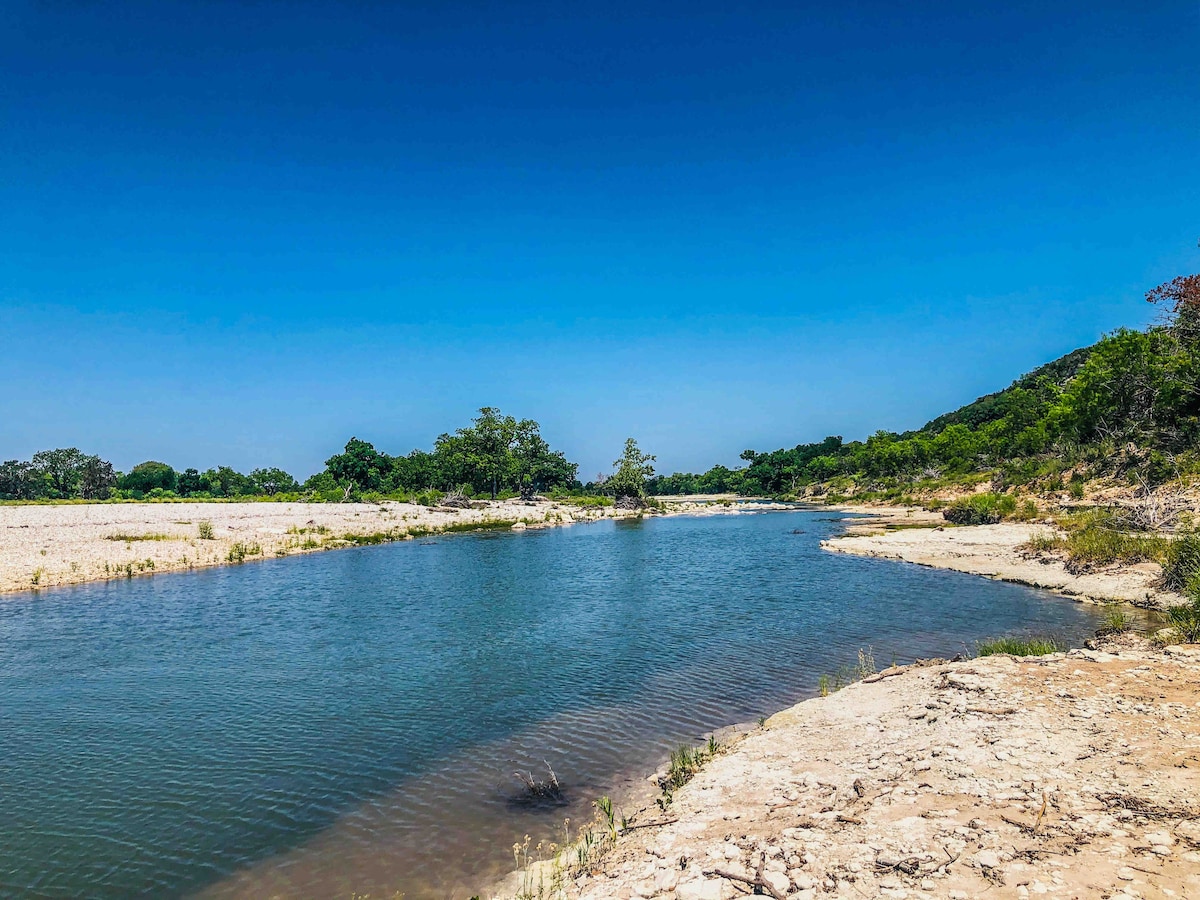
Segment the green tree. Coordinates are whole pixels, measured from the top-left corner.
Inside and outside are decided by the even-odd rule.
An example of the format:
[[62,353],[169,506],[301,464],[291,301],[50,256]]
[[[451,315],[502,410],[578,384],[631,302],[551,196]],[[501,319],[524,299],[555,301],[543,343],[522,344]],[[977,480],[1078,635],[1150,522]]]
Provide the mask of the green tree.
[[207,491],[206,483],[198,470],[194,468],[189,468],[178,474],[176,492],[185,497],[196,495]]
[[59,499],[76,497],[82,476],[83,469],[89,458],[75,447],[36,452],[32,458],[32,466],[37,475],[45,481],[48,496]]
[[140,492],[144,494],[156,489],[173,492],[177,485],[178,474],[170,465],[157,461],[147,461],[137,465],[120,479],[121,489]]
[[107,499],[117,483],[117,477],[111,462],[102,459],[98,456],[89,456],[84,459],[80,472],[80,477],[78,485],[78,494],[81,498],[90,500]]
[[641,452],[635,439],[631,437],[626,440],[623,455],[613,463],[617,470],[605,484],[606,489],[611,492],[620,504],[636,506],[646,505],[646,480],[654,475],[654,469],[651,464],[657,457]]
[[47,485],[31,463],[13,459],[0,464],[0,499],[11,500],[28,500],[39,499],[46,495]]
[[272,495],[280,493],[297,491],[299,486],[295,478],[285,471],[278,468],[259,468],[250,472],[249,479],[253,492],[257,494]]
[[384,477],[391,469],[390,463],[387,457],[377,451],[372,444],[352,437],[345,446],[343,453],[331,457],[326,463],[328,471],[347,492],[347,498],[353,489],[364,490],[378,490]]
[[479,410],[479,414],[473,421],[472,427],[460,430],[459,434],[466,440],[466,452],[473,468],[480,472],[490,491],[492,499],[496,499],[499,490],[514,472],[513,445],[516,438],[518,423],[512,416],[503,416],[498,408],[484,407]]

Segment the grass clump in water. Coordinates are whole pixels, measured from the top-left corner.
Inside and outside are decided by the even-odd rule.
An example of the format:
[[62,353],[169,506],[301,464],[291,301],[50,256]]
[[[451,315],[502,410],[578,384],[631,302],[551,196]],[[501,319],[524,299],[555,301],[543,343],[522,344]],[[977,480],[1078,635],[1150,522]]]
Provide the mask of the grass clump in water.
[[878,671],[874,658],[873,647],[859,648],[857,664],[840,667],[837,671],[831,674],[821,674],[818,679],[818,691],[820,696],[825,697],[855,682],[860,681],[874,674]]
[[1132,630],[1134,622],[1129,612],[1119,604],[1113,603],[1106,605],[1105,615],[1100,628],[1097,632],[1098,637],[1125,633]]
[[1007,636],[981,641],[977,645],[976,656],[983,657],[1000,654],[1005,654],[1022,657],[1046,655],[1066,650],[1065,643],[1054,637],[1040,636]]
[[515,772],[514,775],[523,787],[520,794],[512,800],[514,805],[529,807],[560,806],[569,802],[558,778],[549,762],[544,760],[547,773],[546,778],[535,778],[532,772]]

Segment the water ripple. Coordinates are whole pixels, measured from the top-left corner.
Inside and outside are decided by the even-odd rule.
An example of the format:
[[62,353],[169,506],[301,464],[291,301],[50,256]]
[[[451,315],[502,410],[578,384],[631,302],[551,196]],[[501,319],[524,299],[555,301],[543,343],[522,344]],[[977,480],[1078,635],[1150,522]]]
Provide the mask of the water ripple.
[[[676,745],[729,722],[751,720],[814,692],[818,675],[851,661],[859,647],[873,646],[878,662],[956,652],[980,637],[1028,626],[1078,635],[1093,627],[1095,611],[1024,588],[951,573],[822,553],[817,544],[837,525],[810,512],[753,516],[659,520],[512,534],[471,535],[287,559],[262,565],[60,590],[0,605],[0,893],[8,897],[265,896],[347,897],[353,892],[420,897],[465,896],[509,864],[514,838],[560,835],[563,818],[586,819],[595,796],[627,794]],[[514,770],[541,772],[548,760],[566,788],[569,806],[551,809],[513,807]]]

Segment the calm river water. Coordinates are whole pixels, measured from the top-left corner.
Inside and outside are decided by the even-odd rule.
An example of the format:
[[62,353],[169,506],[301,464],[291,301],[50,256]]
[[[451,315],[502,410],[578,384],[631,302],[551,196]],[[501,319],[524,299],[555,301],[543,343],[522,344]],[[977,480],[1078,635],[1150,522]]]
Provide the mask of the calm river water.
[[[855,660],[859,647],[872,647],[878,664],[963,651],[980,638],[1018,630],[1051,631],[1078,638],[1096,628],[1096,610],[1026,588],[948,572],[821,552],[817,543],[840,528],[827,511],[588,524],[541,531],[475,534],[310,555],[250,565],[53,591],[0,601],[0,896],[349,896],[464,897],[511,864],[514,840],[551,836],[566,816],[586,820],[592,799],[639,781],[677,745],[719,725],[755,719],[815,693],[818,676]],[[544,771],[544,759],[558,772],[572,802],[563,808],[531,811],[515,803],[514,769]]]

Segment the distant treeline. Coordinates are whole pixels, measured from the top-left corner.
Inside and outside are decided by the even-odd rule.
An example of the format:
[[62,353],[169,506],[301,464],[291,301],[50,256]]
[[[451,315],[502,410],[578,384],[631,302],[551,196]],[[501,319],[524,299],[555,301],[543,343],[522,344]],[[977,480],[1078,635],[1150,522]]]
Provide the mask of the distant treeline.
[[748,495],[789,496],[816,488],[852,493],[897,492],[944,486],[987,473],[999,486],[1024,485],[1047,490],[1062,490],[1064,473],[1076,481],[1087,475],[1124,475],[1132,481],[1152,485],[1200,471],[1200,275],[1182,276],[1149,291],[1145,299],[1164,308],[1164,322],[1145,331],[1121,329],[1090,347],[1079,349],[1026,375],[1007,388],[933,420],[919,430],[903,433],[879,431],[865,441],[844,442],[840,436],[765,453],[748,450],[740,455],[747,465],[733,470],[719,464],[702,474],[679,473],[650,479],[649,490],[661,494],[732,491]]
[[490,407],[482,409],[470,426],[437,437],[432,453],[416,449],[404,457],[378,452],[371,444],[353,437],[342,451],[329,459],[324,470],[301,482],[280,468],[258,468],[245,475],[225,465],[202,472],[192,468],[180,471],[160,461],[146,461],[121,474],[107,461],[74,448],[37,452],[30,461],[10,460],[0,465],[0,500],[215,499],[263,497],[277,499],[345,500],[369,496],[400,496],[457,490],[471,496],[503,496],[582,488],[576,478],[578,466],[550,448],[541,435],[538,423],[529,419],[518,420]]

